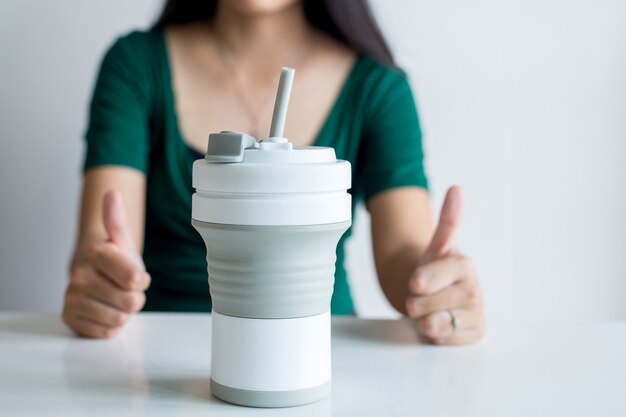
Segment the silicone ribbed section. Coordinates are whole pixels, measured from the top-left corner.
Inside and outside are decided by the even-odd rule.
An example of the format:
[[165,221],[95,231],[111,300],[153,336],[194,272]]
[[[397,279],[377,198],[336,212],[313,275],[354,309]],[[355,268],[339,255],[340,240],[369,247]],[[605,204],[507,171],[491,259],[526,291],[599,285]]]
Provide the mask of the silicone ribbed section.
[[249,226],[208,223],[192,220],[193,225],[203,238],[207,247],[207,257],[210,288],[214,310],[220,313],[237,317],[260,318],[289,318],[310,316],[323,313],[329,309],[333,289],[337,242],[350,225],[350,221],[330,224],[299,226]]

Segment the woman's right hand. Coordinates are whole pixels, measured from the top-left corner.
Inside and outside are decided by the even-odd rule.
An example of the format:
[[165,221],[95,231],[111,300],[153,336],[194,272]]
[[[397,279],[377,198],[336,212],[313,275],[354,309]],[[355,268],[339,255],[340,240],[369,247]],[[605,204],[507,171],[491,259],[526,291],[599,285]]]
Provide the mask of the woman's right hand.
[[70,281],[66,291],[62,318],[65,323],[77,333],[82,336],[97,338],[109,338],[117,334],[133,313],[139,311],[145,303],[145,290],[150,286],[150,277],[136,248],[126,221],[121,194],[110,190],[104,195],[102,216],[108,239],[79,245],[71,264]]

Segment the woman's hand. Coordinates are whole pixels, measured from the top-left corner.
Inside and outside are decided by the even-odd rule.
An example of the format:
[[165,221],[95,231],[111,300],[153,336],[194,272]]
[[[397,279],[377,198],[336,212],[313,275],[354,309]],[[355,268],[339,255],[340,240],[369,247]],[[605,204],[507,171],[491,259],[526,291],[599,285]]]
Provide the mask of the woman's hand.
[[109,240],[86,244],[78,249],[71,266],[70,282],[66,291],[63,313],[63,321],[81,336],[99,338],[109,338],[116,334],[128,320],[131,314],[141,309],[145,302],[145,291],[150,283],[150,277],[137,250],[128,227],[120,194],[116,192],[109,192],[104,196],[102,214],[104,226]]
[[483,336],[485,326],[482,297],[473,262],[468,258],[458,253],[454,247],[454,235],[462,218],[463,202],[462,190],[458,187],[453,187],[448,190],[442,209],[439,223],[431,242],[417,267],[409,280],[409,295],[406,301],[406,308],[408,315],[416,320],[419,332],[433,343],[440,344],[463,344],[476,342]]

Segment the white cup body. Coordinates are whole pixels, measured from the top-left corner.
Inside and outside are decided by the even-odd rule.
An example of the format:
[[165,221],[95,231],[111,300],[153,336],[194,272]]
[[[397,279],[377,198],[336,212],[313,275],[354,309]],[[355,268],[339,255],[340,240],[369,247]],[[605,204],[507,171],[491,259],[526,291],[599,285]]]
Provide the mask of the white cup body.
[[347,192],[350,182],[350,164],[343,161],[328,158],[328,149],[307,148],[302,151],[308,155],[298,155],[297,150],[279,152],[269,155],[270,163],[264,160],[263,150],[254,149],[240,163],[220,164],[199,160],[194,165],[194,186],[197,190],[192,199],[192,223],[206,243],[210,290],[213,302],[212,392],[223,400],[247,406],[274,407],[301,405],[321,399],[330,392],[331,374],[330,349],[330,303],[333,290],[337,243],[351,223],[351,199]]

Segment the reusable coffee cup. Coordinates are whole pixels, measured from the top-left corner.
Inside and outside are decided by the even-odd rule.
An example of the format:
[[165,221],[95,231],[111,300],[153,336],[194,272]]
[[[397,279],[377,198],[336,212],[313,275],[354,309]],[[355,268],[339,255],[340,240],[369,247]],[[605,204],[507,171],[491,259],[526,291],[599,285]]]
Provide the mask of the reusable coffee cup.
[[331,389],[330,303],[333,290],[337,243],[351,223],[351,198],[347,191],[351,185],[351,168],[349,162],[336,159],[334,149],[326,147],[296,147],[282,136],[294,71],[283,67],[281,75],[269,138],[259,141],[245,133],[226,131],[209,135],[206,158],[193,162],[192,224],[206,243],[210,290],[213,302],[212,327],[211,390],[216,397],[235,404],[260,407],[288,407],[314,402],[328,395]]

